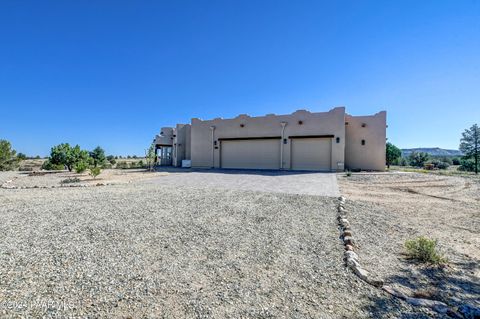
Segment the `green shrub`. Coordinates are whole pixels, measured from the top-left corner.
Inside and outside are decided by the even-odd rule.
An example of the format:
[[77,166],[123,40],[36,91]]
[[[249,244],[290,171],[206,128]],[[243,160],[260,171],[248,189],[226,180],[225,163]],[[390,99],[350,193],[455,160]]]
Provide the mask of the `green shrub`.
[[452,159],[452,165],[459,165],[461,164],[460,159],[461,158],[456,157]]
[[423,167],[425,164],[429,159],[429,155],[426,153],[421,152],[417,152],[413,151],[409,156],[409,161],[411,166],[418,167]]
[[80,174],[81,173],[85,172],[88,168],[88,163],[84,161],[80,162],[78,162],[74,167],[75,172]]
[[450,164],[447,162],[439,162],[436,167],[439,169],[444,170],[449,168]]
[[93,177],[95,179],[101,172],[101,168],[97,166],[96,167],[92,167],[88,170],[90,171],[89,175]]
[[62,164],[53,164],[48,158],[42,165],[41,169],[46,170],[65,170],[65,166]]
[[424,263],[438,264],[448,262],[443,256],[438,253],[436,248],[437,244],[437,240],[432,240],[422,236],[415,239],[405,241],[405,247],[409,258],[417,260]]
[[475,163],[473,159],[461,159],[460,162],[460,167],[457,169],[461,171],[474,172],[475,170]]
[[346,177],[350,177],[352,175],[351,171],[347,170],[345,175]]

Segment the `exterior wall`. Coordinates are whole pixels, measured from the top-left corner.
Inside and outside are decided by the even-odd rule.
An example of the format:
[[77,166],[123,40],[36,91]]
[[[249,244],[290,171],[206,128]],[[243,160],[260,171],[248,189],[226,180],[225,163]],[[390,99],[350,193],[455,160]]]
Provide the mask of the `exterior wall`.
[[[350,169],[355,169],[385,171],[386,145],[386,112],[382,111],[372,116],[352,116],[347,114],[345,118],[346,125],[345,126],[346,135],[345,154],[345,168]],[[365,140],[365,145],[362,145],[362,140]]]
[[[243,114],[233,119],[218,119],[202,121],[196,118],[192,119],[191,130],[191,158],[193,167],[220,167],[220,138],[242,138],[282,136],[282,122],[286,122],[283,134],[286,144],[282,143],[281,147],[282,169],[291,169],[291,143],[290,136],[332,135],[330,170],[343,170],[344,166],[345,146],[345,107],[337,107],[328,112],[316,113],[300,110],[288,115],[269,115],[258,117],[252,117]],[[338,136],[339,142],[335,142]]]
[[155,141],[154,141],[156,145],[172,145],[173,143],[174,128],[170,127],[162,127],[161,130],[160,134],[155,136]]

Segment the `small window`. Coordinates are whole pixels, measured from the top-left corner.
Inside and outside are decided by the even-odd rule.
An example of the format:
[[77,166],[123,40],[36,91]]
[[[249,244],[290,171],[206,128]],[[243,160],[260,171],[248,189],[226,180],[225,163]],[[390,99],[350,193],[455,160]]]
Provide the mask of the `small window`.
[[297,122],[299,123],[297,124],[302,125],[303,123],[303,121],[301,120]]
[[336,143],[340,143],[340,137],[336,137]]
[[362,145],[365,145],[365,141],[364,138],[361,142]]
[[246,125],[242,123],[241,125],[240,123],[240,127],[242,127],[242,128]]

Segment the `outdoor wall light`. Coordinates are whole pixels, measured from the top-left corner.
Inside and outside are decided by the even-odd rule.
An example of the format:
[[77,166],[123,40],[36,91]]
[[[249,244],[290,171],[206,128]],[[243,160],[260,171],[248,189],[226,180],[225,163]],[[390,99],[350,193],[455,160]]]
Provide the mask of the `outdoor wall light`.
[[242,128],[246,125],[242,123],[241,125],[240,123],[240,127],[242,127]]
[[340,143],[340,137],[336,137],[336,143]]
[[303,124],[303,121],[299,120],[301,121],[298,121],[298,124],[301,125]]

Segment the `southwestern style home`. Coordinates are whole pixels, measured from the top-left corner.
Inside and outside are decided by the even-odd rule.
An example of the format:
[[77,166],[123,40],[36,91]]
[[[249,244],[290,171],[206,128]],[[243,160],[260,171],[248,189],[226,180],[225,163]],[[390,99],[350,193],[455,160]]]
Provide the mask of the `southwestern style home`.
[[264,116],[253,117],[243,114],[231,119],[216,118],[211,120],[192,119],[190,124],[178,124],[174,127],[164,127],[154,140],[157,157],[157,165],[178,167],[189,166],[197,168],[296,170],[328,171],[359,170],[370,170],[381,171],[385,170],[386,112],[382,111],[374,115],[354,116],[347,114],[344,107],[336,107],[327,112],[311,112],[304,110],[299,110],[291,114],[283,115],[268,114]]

